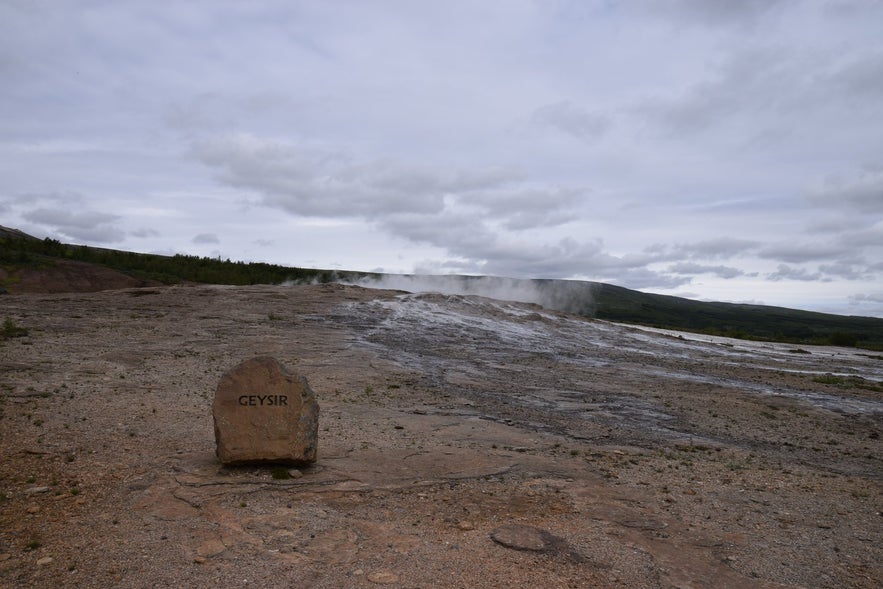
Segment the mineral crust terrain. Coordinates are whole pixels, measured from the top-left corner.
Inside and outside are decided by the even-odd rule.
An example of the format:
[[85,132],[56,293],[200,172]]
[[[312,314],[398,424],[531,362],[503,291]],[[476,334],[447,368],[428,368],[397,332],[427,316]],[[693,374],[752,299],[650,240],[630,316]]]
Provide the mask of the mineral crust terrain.
[[[196,587],[390,587],[869,588],[883,587],[883,446],[883,360],[879,353],[843,348],[755,343],[641,329],[554,312],[536,306],[474,297],[411,294],[337,285],[310,286],[160,286],[85,293],[25,293],[0,296],[0,317],[16,327],[0,346],[0,587]],[[271,465],[224,467],[216,458],[211,403],[222,374],[243,360],[268,355],[307,378],[320,404],[318,455],[314,465],[297,469]]]

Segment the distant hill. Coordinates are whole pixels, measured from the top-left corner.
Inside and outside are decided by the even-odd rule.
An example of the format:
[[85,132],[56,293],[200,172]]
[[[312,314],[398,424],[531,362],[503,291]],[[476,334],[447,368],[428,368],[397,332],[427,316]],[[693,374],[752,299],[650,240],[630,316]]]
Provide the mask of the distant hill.
[[12,228],[8,228],[4,226],[0,225],[0,239],[13,239],[38,240],[38,239],[23,232],[17,229]]
[[[769,306],[696,301],[672,296],[645,293],[605,283],[558,280],[515,280],[484,277],[444,277],[463,282],[465,292],[484,292],[471,287],[480,284],[495,285],[502,279],[508,288],[529,287],[539,294],[529,298],[508,297],[504,291],[496,297],[535,301],[555,309],[612,321],[741,338],[792,342],[796,344],[830,344],[883,350],[883,319],[827,314]],[[236,285],[323,282],[347,282],[384,281],[388,276],[375,273],[310,269],[182,255],[165,256],[66,244],[50,239],[40,240],[15,229],[0,227],[0,292],[76,292],[187,282]]]
[[630,323],[739,338],[790,342],[806,344],[824,344],[865,347],[883,350],[883,319],[878,318],[829,314],[771,306],[698,301],[672,296],[644,293],[605,283],[591,283],[592,302],[590,307],[570,309],[571,311],[617,322]]

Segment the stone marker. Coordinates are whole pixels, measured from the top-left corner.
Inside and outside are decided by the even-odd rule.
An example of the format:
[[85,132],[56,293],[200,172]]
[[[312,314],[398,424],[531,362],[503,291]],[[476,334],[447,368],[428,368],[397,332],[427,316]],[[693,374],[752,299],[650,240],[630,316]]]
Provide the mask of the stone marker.
[[303,465],[315,462],[317,453],[319,407],[314,394],[305,378],[289,372],[272,357],[257,357],[243,362],[223,375],[218,386],[212,407],[213,411],[217,456],[224,465],[231,465],[266,462]]

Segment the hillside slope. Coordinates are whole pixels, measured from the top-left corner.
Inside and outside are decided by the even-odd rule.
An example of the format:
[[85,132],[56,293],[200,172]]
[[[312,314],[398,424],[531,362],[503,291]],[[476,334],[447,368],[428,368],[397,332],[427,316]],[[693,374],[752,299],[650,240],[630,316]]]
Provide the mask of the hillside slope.
[[[497,284],[501,279],[518,291],[528,286],[543,305],[554,309],[613,321],[742,338],[793,342],[801,344],[831,344],[883,350],[883,319],[828,314],[768,306],[696,301],[677,297],[646,293],[604,283],[558,280],[520,280],[483,277],[442,277],[449,282],[458,283],[468,292],[481,291],[477,284]],[[384,281],[390,276],[372,273],[310,269],[182,255],[164,256],[65,244],[52,240],[39,240],[15,229],[0,227],[0,287],[10,292],[82,292],[185,282],[236,285]]]

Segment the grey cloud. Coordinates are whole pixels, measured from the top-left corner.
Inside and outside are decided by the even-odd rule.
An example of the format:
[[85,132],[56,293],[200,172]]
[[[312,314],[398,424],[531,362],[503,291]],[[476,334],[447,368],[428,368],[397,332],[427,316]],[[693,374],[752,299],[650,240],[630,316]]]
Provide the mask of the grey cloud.
[[462,199],[464,203],[481,206],[492,218],[503,219],[504,226],[511,230],[520,230],[538,227],[547,227],[559,225],[573,220],[575,208],[584,191],[569,189],[521,189],[523,190],[487,191],[468,196]]
[[451,250],[455,253],[470,252],[470,258],[485,252],[488,244],[494,242],[494,235],[478,217],[474,215],[446,211],[437,215],[423,215],[412,213],[402,213],[388,216],[379,221],[379,226],[393,234],[413,242],[426,244]]
[[617,284],[630,288],[636,289],[649,288],[658,288],[675,289],[691,282],[691,277],[669,275],[664,273],[657,272],[645,267],[625,269],[614,274]]
[[[758,248],[761,244],[757,241],[723,236],[723,237],[686,244],[678,244],[673,247],[674,256],[668,256],[660,255],[660,258],[685,257],[696,259],[726,259],[750,252]],[[667,249],[666,246],[660,246],[663,251]]]
[[863,213],[879,214],[883,212],[883,170],[866,169],[854,177],[848,179],[838,178],[829,178],[823,187],[815,190],[808,195],[808,199],[814,204],[827,207],[851,209]]
[[867,267],[863,267],[847,262],[839,262],[837,263],[819,265],[819,271],[823,274],[849,280],[860,280],[868,277],[869,273]]
[[101,243],[118,243],[124,241],[126,236],[125,232],[120,229],[113,227],[104,225],[88,229],[70,228],[57,228],[58,232],[71,238],[86,243],[92,242]]
[[733,140],[745,147],[790,141],[789,136],[799,137],[818,132],[809,117],[821,121],[838,121],[824,139],[854,140],[855,132],[863,132],[868,117],[883,114],[883,51],[859,52],[844,60],[841,51],[836,49],[810,54],[798,45],[748,45],[727,55],[690,85],[672,88],[667,94],[649,96],[637,102],[627,110],[673,134],[698,133],[725,127]]
[[477,272],[490,275],[518,277],[555,278],[570,276],[588,276],[594,279],[615,279],[619,283],[637,288],[651,286],[662,288],[676,287],[690,281],[689,277],[668,275],[647,269],[646,265],[655,259],[650,254],[617,256],[605,252],[601,240],[580,242],[571,238],[565,238],[552,243],[527,242],[511,237],[505,238],[490,229],[485,222],[473,215],[446,212],[440,215],[401,214],[384,219],[381,223],[382,228],[398,236],[414,242],[427,244],[445,249],[454,257],[444,263],[425,263],[420,270],[427,271]]
[[516,231],[540,227],[551,227],[561,225],[573,220],[572,214],[567,211],[560,211],[550,210],[539,214],[533,214],[529,211],[514,211],[508,215],[503,225],[505,228]]
[[[419,275],[458,274],[479,274],[483,271],[480,263],[474,261],[459,259],[450,259],[440,260],[435,259],[422,261],[414,265],[413,273]],[[380,268],[379,272],[385,271]]]
[[850,249],[842,244],[830,243],[800,243],[790,242],[767,246],[760,251],[758,255],[762,258],[793,263],[802,263],[814,261],[835,260],[851,253]]
[[848,95],[852,95],[863,99],[868,98],[875,100],[883,100],[883,52],[876,52],[858,56],[838,70],[834,71],[830,76],[829,83],[833,86],[842,88],[848,91]]
[[210,233],[202,233],[195,236],[191,241],[195,244],[216,244],[220,243],[220,241],[216,234]]
[[483,265],[487,273],[495,275],[544,278],[575,275],[581,272],[590,272],[599,266],[598,262],[605,259],[599,242],[580,243],[568,237],[555,243],[549,243],[528,245],[522,242],[511,242],[501,243],[496,241],[487,248],[483,257],[485,261]]
[[669,267],[668,271],[673,273],[686,275],[705,274],[713,274],[722,278],[729,279],[735,278],[746,274],[741,270],[734,267],[719,265],[714,266],[685,262],[674,264]]
[[610,121],[607,116],[590,111],[569,101],[564,101],[546,105],[535,110],[531,119],[536,123],[554,128],[563,133],[582,139],[586,139],[598,137],[604,134],[610,126]]
[[388,160],[361,162],[342,152],[318,150],[244,135],[200,142],[193,147],[193,154],[207,165],[217,170],[219,180],[227,185],[260,192],[265,203],[299,215],[312,216],[373,218],[389,213],[408,212],[426,214],[440,213],[443,208],[445,196],[499,187],[519,178],[519,174],[511,170],[502,170],[442,172],[430,171]]
[[857,227],[863,224],[862,220],[849,215],[844,214],[839,216],[827,215],[823,218],[809,224],[806,229],[806,233],[812,235],[823,234],[841,234],[856,230]]
[[633,109],[637,114],[647,116],[669,130],[677,133],[700,132],[712,126],[729,122],[733,116],[748,112],[781,110],[788,100],[795,96],[795,89],[803,85],[795,76],[792,65],[780,52],[772,48],[754,48],[729,57],[704,79],[667,97],[656,97],[645,100]]
[[856,314],[883,317],[883,291],[866,293],[859,293],[848,296],[848,300],[851,307],[859,308],[851,314]]
[[861,303],[866,302],[883,304],[883,292],[877,292],[873,293],[863,293],[852,295],[848,298],[852,301],[856,303]]
[[203,92],[184,102],[177,102],[168,104],[163,115],[164,122],[175,131],[181,133],[188,133],[196,131],[216,130],[222,127],[226,118],[219,113],[221,100],[217,93]]
[[31,192],[21,193],[16,195],[10,199],[10,203],[21,206],[22,205],[32,206],[41,205],[47,205],[59,207],[72,207],[81,203],[85,200],[81,193],[69,191],[49,191],[47,192]]
[[760,19],[784,4],[786,0],[652,0],[639,4],[651,11],[664,16],[675,19],[678,23],[691,22],[701,25],[711,25],[721,27],[730,27],[737,26],[741,27],[754,25]]
[[803,281],[828,281],[831,279],[825,279],[822,274],[818,272],[812,273],[803,268],[795,268],[785,264],[780,264],[775,272],[769,273],[767,276],[768,279],[774,281],[790,280]]
[[135,237],[142,238],[156,237],[160,236],[160,232],[154,229],[148,228],[142,228],[131,232],[131,235]]
[[840,236],[840,242],[845,246],[852,248],[875,248],[883,250],[883,222],[866,229],[854,229],[851,231],[844,231]]
[[305,216],[362,218],[394,236],[413,242],[442,248],[466,264],[477,264],[488,272],[512,272],[521,277],[533,273],[547,276],[570,275],[587,266],[581,261],[596,254],[593,244],[579,244],[565,239],[558,243],[528,246],[514,238],[504,239],[500,230],[516,232],[559,225],[571,221],[584,191],[578,189],[530,187],[517,169],[497,168],[483,170],[429,171],[390,160],[361,161],[339,152],[313,150],[249,136],[238,136],[202,142],[194,146],[194,153],[201,161],[217,170],[219,181],[232,186],[257,191],[264,204]]
[[[248,136],[237,136],[202,142],[194,146],[194,154],[204,163],[216,169],[218,180],[233,187],[256,191],[261,194],[265,203],[299,215],[314,216],[375,216],[384,212],[399,210],[430,212],[438,212],[443,204],[441,194],[413,195],[404,194],[392,186],[403,181],[402,177],[392,178],[382,164],[373,169],[353,163],[345,154],[319,151]],[[404,182],[414,181],[414,174]]]
[[23,213],[21,217],[33,223],[51,228],[60,235],[80,241],[90,241],[104,243],[119,242],[125,238],[125,233],[111,224],[119,220],[119,216],[105,213],[90,211],[72,212],[56,209],[41,208]]
[[600,241],[581,243],[571,239],[565,239],[553,244],[545,244],[540,247],[519,244],[511,245],[505,250],[500,249],[483,265],[483,270],[490,274],[510,276],[552,277],[571,276],[584,276],[597,280],[615,280],[617,284],[633,288],[676,288],[691,281],[691,277],[677,276],[655,271],[646,266],[648,259],[644,256],[617,256],[606,253]]
[[73,212],[54,209],[41,208],[24,213],[22,216],[29,221],[57,227],[72,227],[82,229],[88,229],[100,225],[109,223],[118,220],[119,216],[103,213],[90,211],[78,212]]
[[[0,7],[9,35],[0,37],[6,140],[0,142],[0,186],[4,223],[30,223],[21,213],[53,208],[82,215],[74,221],[44,218],[34,233],[115,239],[119,228],[161,227],[163,239],[143,228],[126,233],[137,249],[186,246],[195,235],[226,223],[224,215],[235,215],[240,232],[218,233],[233,251],[248,252],[257,237],[278,238],[260,256],[289,261],[292,246],[278,239],[294,222],[286,216],[346,218],[347,223],[314,223],[290,240],[310,239],[317,265],[410,266],[428,257],[425,267],[519,275],[578,276],[637,286],[678,285],[702,273],[690,290],[709,293],[722,283],[757,298],[801,300],[801,294],[773,282],[755,292],[751,274],[836,278],[819,300],[851,293],[857,279],[876,289],[883,271],[881,135],[875,122],[883,119],[883,47],[878,34],[882,3],[875,0],[646,0],[545,3],[353,3],[348,15],[324,3],[279,3],[261,7],[213,9],[201,1],[171,10],[162,3],[97,3],[88,10],[42,2],[16,2],[28,12]],[[842,176],[811,191],[814,174],[836,171]],[[23,193],[70,187],[84,191],[80,195]],[[179,159],[181,145],[192,140],[189,163]],[[95,212],[132,215],[123,220],[94,217]],[[348,256],[368,242],[378,250]],[[720,280],[742,270],[742,279]]]

